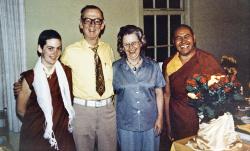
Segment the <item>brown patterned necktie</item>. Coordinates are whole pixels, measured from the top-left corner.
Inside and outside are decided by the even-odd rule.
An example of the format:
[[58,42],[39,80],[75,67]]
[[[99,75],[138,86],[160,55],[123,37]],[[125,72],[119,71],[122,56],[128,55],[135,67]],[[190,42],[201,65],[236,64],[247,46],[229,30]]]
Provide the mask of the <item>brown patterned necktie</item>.
[[98,46],[97,46],[93,48],[91,48],[95,54],[94,56],[95,62],[96,68],[95,66],[96,78],[96,90],[99,95],[102,96],[105,91],[105,84],[103,72],[102,67],[101,61],[99,56],[97,52]]

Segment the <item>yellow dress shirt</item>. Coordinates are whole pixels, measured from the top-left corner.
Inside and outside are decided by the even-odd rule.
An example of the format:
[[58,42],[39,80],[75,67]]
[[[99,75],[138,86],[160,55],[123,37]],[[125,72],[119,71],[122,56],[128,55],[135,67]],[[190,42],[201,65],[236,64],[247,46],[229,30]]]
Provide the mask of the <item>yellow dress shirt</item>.
[[90,46],[85,39],[80,40],[82,41],[76,42],[74,43],[65,48],[65,49],[62,54],[61,59],[62,63],[69,66],[72,70],[73,90],[74,97],[87,100],[95,100],[104,99],[108,98],[114,94],[113,89],[112,83],[113,77],[112,62],[114,61],[114,57],[112,49],[109,44],[103,42],[99,40],[98,44],[99,46],[97,52],[101,60],[102,64],[103,71],[105,83],[105,91],[103,95],[101,97],[96,91],[95,66],[94,53],[90,48]]

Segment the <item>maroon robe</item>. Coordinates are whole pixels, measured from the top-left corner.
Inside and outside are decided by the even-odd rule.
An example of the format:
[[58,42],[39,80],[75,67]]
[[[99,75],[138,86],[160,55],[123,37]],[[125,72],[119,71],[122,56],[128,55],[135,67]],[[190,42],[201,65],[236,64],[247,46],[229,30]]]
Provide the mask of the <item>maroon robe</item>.
[[[50,146],[49,141],[43,138],[45,128],[44,124],[45,120],[44,114],[38,104],[36,94],[32,85],[34,78],[34,74],[33,70],[29,70],[21,74],[26,80],[31,90],[31,94],[27,103],[27,107],[26,112],[23,119],[20,135],[20,151],[51,151],[56,150]],[[53,113],[53,129],[58,145],[60,151],[75,151],[75,144],[73,139],[73,135],[68,130],[68,113],[64,106],[56,73],[55,71],[48,80],[49,85],[52,99]],[[64,70],[66,74],[69,85],[71,96],[73,99],[72,90],[72,80],[71,69],[68,67],[63,65]]]
[[[179,139],[194,135],[196,135],[199,128],[199,123],[197,114],[196,110],[187,103],[188,100],[186,88],[186,80],[192,77],[194,73],[203,74],[208,74],[210,75],[218,73],[224,73],[223,69],[221,68],[219,64],[214,57],[210,54],[204,51],[197,49],[196,54],[186,63],[178,70],[169,76],[171,94],[169,107],[170,117],[171,129],[172,135],[175,139]],[[166,65],[169,63],[172,58],[168,58],[164,63],[163,68],[164,74],[166,69]]]

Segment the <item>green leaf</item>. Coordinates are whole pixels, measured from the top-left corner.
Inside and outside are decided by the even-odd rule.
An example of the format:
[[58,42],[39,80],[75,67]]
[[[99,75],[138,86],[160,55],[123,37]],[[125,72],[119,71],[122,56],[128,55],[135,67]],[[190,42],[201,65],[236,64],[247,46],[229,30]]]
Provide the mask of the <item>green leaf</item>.
[[237,101],[244,101],[245,100],[244,96],[238,93],[234,94],[233,95],[233,99]]

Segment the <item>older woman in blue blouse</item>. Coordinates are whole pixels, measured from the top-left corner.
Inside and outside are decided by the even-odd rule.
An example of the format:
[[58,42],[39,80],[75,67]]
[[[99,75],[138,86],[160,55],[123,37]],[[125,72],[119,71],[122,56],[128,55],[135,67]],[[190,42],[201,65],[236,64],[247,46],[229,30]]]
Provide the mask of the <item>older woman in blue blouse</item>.
[[161,133],[163,120],[163,93],[162,88],[165,86],[165,82],[159,66],[156,62],[144,56],[142,51],[145,49],[146,45],[145,37],[141,28],[131,25],[127,25],[120,28],[118,35],[118,50],[122,58],[117,61],[113,64],[114,75],[113,80],[113,84],[116,95],[117,123],[118,141],[121,151],[155,151],[159,150],[159,143],[160,139],[159,134]]

